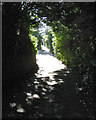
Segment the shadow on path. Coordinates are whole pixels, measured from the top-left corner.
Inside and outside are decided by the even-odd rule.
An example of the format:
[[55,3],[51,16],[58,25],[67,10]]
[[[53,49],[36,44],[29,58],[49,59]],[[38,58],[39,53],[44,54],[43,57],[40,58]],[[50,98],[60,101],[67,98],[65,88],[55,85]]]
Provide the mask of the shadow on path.
[[[18,91],[16,87],[15,90],[14,95],[11,97],[9,97],[9,102],[6,110],[3,115],[3,117],[12,118],[88,118],[88,115],[84,107],[80,102],[80,96],[77,96],[76,91],[75,85],[78,78],[79,77],[74,76],[67,68],[67,67],[63,65],[63,68],[61,64],[62,63],[57,62],[56,64],[56,61],[58,61],[55,57],[54,60],[52,54],[50,57],[50,55],[51,54],[44,50],[40,50],[42,51],[39,51],[40,58],[39,60],[39,56],[37,57],[39,68],[38,72],[33,76],[30,75],[22,85],[22,89],[18,87],[19,90]],[[48,58],[48,54],[49,56],[51,61],[52,62],[52,58],[55,63],[45,65],[41,63],[42,61],[43,60],[49,60]],[[51,71],[50,69],[47,68],[51,66],[50,65],[53,66]],[[58,63],[61,69],[60,70],[57,64],[57,63]],[[45,61],[46,64],[49,61]],[[45,70],[46,72],[46,74],[44,74]],[[48,69],[49,70],[46,71],[46,69]],[[47,58],[44,57],[46,56]],[[41,62],[40,61],[41,58]]]

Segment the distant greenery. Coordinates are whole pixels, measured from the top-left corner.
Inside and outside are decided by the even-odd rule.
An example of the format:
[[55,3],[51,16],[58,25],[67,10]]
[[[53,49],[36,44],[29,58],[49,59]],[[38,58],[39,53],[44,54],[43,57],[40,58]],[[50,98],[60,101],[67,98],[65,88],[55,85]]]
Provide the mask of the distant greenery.
[[50,53],[54,54],[53,47],[52,42],[53,44],[53,40],[52,40],[54,36],[53,37],[53,32],[51,28],[50,29],[46,29],[45,34],[43,37],[43,42],[46,47],[50,50]]
[[31,39],[31,40],[33,43],[36,50],[39,49],[37,50],[41,49],[41,45],[43,44],[43,40],[42,42],[43,38],[43,37],[39,31],[38,28],[34,28],[36,29],[32,28],[32,26],[30,26],[29,31],[29,35]]

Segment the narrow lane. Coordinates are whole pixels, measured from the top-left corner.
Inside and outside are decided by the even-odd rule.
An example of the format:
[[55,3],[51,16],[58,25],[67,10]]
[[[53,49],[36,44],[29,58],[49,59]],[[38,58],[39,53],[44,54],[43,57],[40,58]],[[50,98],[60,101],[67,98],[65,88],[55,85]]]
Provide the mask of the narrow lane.
[[28,78],[25,83],[22,83],[23,87],[23,89],[15,94],[14,93],[13,99],[10,100],[8,112],[6,116],[10,118],[54,118],[84,118],[88,117],[83,105],[80,103],[80,99],[79,98],[76,94],[75,84],[76,80],[76,76],[75,78],[68,70],[66,66],[59,61],[53,56],[49,53],[47,49],[43,47],[43,49],[39,51],[36,57],[37,57],[37,63],[39,67],[39,69],[35,75]]

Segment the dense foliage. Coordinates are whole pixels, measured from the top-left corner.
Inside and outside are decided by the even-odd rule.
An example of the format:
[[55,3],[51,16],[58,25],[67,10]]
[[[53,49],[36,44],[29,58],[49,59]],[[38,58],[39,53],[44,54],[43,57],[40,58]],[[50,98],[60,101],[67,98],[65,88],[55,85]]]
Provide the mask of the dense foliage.
[[[95,95],[94,91],[95,85],[95,70],[96,66],[95,49],[95,45],[96,43],[94,31],[94,23],[93,19],[94,17],[94,13],[93,9],[94,5],[86,3],[85,4],[76,6],[78,11],[79,9],[80,13],[78,13],[74,16],[75,13],[75,9],[73,4],[74,11],[72,15],[71,13],[71,17],[73,16],[75,17],[75,19],[71,21],[70,21],[68,25],[60,23],[59,24],[57,28],[58,30],[55,31],[55,35],[56,39],[54,40],[55,48],[55,52],[57,57],[61,60],[73,71],[80,73],[80,74],[82,77],[82,79],[78,80],[77,86],[81,88],[83,88],[81,92],[82,100],[83,103],[86,107],[90,114],[90,116],[95,116],[91,114],[95,114]],[[61,25],[63,27],[58,27]],[[67,21],[67,19],[64,20]]]

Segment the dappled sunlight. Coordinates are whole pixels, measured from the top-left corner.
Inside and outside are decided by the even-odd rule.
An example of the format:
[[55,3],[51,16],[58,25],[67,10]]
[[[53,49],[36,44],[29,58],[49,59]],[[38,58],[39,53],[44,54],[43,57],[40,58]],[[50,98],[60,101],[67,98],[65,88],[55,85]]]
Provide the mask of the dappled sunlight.
[[47,84],[52,86],[58,84],[56,81],[50,81],[52,82],[48,81],[47,80]]
[[19,108],[18,107],[17,112],[22,113],[24,113],[25,112],[23,108]]
[[33,97],[33,98],[40,99],[40,96],[38,94],[34,94]]
[[17,112],[20,113],[24,113],[25,112],[24,108],[21,107],[21,105],[20,103],[17,107]]
[[27,96],[32,96],[32,94],[30,93],[26,93]]
[[[56,118],[69,117],[66,115],[73,116],[79,116],[79,111],[75,114],[75,109],[70,106],[74,104],[74,100],[72,101],[70,100],[75,98],[75,97],[73,98],[73,84],[70,80],[70,84],[68,80],[72,79],[70,75],[70,71],[68,70],[66,66],[59,61],[53,56],[50,54],[46,48],[43,48],[43,50],[40,50],[37,55],[36,57],[37,59],[37,63],[39,67],[39,70],[35,74],[34,76],[30,76],[27,80],[26,78],[26,82],[24,85],[25,90],[20,93],[16,93],[15,97],[13,101],[14,102],[10,102],[10,107],[13,111],[11,116],[14,116],[16,111],[16,115],[20,117],[24,117],[24,115],[28,115],[28,118],[36,118],[45,117],[52,118],[54,114],[55,119]],[[83,89],[77,86],[76,89],[78,91],[82,91]],[[71,96],[72,98],[67,100],[65,100]],[[76,106],[77,108],[79,107],[77,106]],[[68,87],[67,85],[68,83]]]
[[12,108],[16,106],[16,103],[10,103],[10,107]]
[[[10,104],[10,108],[15,110],[15,107],[18,115],[19,117],[19,113],[22,117],[22,113],[27,113],[28,109],[29,110],[33,111],[32,115],[36,117],[35,118],[39,116],[39,117],[42,116],[42,117],[47,114],[50,113],[49,111],[46,111],[46,109],[50,109],[52,115],[52,113],[56,114],[58,112],[57,107],[56,107],[58,103],[55,100],[55,94],[56,94],[61,93],[57,90],[56,92],[55,90],[57,86],[65,83],[63,77],[59,77],[59,72],[60,72],[65,69],[65,72],[63,74],[61,73],[62,75],[66,77],[67,74],[69,74],[69,72],[70,71],[66,70],[67,68],[64,64],[60,63],[62,62],[58,60],[51,54],[50,54],[48,49],[43,46],[42,45],[43,50],[39,50],[39,51],[36,57],[37,59],[37,63],[39,67],[39,69],[35,75],[35,76],[29,78],[28,81],[26,78],[26,85],[25,83],[26,89],[21,93],[20,94],[22,95],[19,95],[19,92],[16,96],[17,100],[14,101],[16,102],[11,102]],[[53,110],[52,103],[55,108]],[[21,99],[21,103],[20,100],[18,103],[18,99]],[[28,106],[30,107],[26,109],[26,106]],[[37,110],[34,114],[35,108]],[[59,118],[60,116],[61,115],[56,116]],[[55,91],[55,93],[53,92]],[[32,109],[31,107],[32,105]],[[22,96],[24,97],[21,97]],[[46,105],[43,105],[44,104]]]

